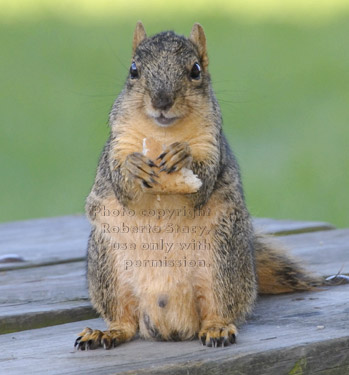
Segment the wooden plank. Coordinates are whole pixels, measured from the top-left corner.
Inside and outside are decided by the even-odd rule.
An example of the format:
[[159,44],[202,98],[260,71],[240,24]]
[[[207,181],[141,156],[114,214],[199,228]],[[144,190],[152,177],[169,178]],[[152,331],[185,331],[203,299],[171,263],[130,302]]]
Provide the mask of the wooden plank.
[[86,290],[85,263],[81,261],[72,263],[55,265],[30,269],[15,270],[4,272],[0,272],[0,304],[10,304],[12,305],[31,302],[31,303],[40,302],[51,304],[75,300],[87,300],[88,298]]
[[4,333],[36,328],[52,325],[92,318],[97,316],[88,300],[88,294],[86,286],[85,267],[85,262],[73,262],[75,263],[62,264],[45,267],[23,269],[4,272],[0,272],[0,333]]
[[266,218],[254,218],[253,220],[254,226],[262,232],[275,235],[283,235],[303,233],[320,231],[331,230],[336,228],[332,225],[325,222],[309,222],[305,221],[283,220],[278,220]]
[[[54,218],[38,219],[0,224],[0,270],[8,270],[79,261],[85,259],[87,242],[90,229],[87,219],[82,215],[73,215]],[[304,232],[333,229],[332,225],[325,223],[284,220],[262,219],[258,218],[254,219],[255,225],[265,233],[279,234]],[[10,262],[11,260],[16,260],[17,256],[18,262]]]
[[95,318],[99,315],[92,309],[91,303],[84,301],[71,301],[73,302],[59,303],[54,305],[44,304],[36,304],[27,306],[23,309],[20,309],[19,306],[11,306],[11,308],[1,308],[0,323],[0,334],[4,334],[38,328],[52,326],[69,322],[80,321]]
[[152,374],[210,374],[253,375],[262,373],[266,375],[295,374],[347,374],[349,369],[349,328],[349,302],[348,298],[349,284],[322,291],[260,298],[253,315],[245,325],[241,327],[237,344],[226,348],[208,348],[201,345],[198,340],[187,342],[157,342],[143,341],[138,339],[108,351],[101,349],[93,351],[78,352],[73,349],[73,343],[78,332],[86,326],[103,329],[104,323],[99,319],[9,334],[0,336],[0,346],[2,350],[0,354],[1,370],[8,375],[17,375],[25,373],[48,374]]
[[349,229],[341,229],[322,232],[316,232],[304,234],[285,236],[275,239],[281,241],[286,247],[290,249],[291,253],[299,259],[308,268],[314,272],[324,276],[334,275],[340,272],[349,276]]
[[11,254],[17,255],[25,261],[20,262],[8,263],[6,262],[0,263],[0,270],[6,270],[70,262],[82,260],[85,258],[90,225],[83,215],[77,215],[75,216],[66,216],[54,218],[39,219],[0,224],[0,256]]
[[[88,301],[88,295],[86,287],[85,262],[75,262],[71,263],[54,265],[50,266],[0,272],[0,333],[10,332],[55,324],[75,321],[95,316],[91,306]],[[349,229],[320,232],[317,232],[279,237],[275,240],[289,248],[290,253],[300,258],[306,267],[322,276],[336,275],[340,269],[343,274],[349,274]],[[22,323],[16,325],[16,320]],[[43,319],[38,319],[39,315]]]

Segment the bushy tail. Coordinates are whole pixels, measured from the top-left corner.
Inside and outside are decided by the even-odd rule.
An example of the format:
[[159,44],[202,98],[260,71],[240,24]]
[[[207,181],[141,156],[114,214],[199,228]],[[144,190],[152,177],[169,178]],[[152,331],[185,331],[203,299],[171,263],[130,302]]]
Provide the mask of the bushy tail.
[[293,258],[282,248],[278,242],[267,236],[259,235],[255,235],[255,245],[256,267],[258,279],[259,291],[260,294],[277,294],[301,291],[313,290],[318,286],[323,285],[323,279],[314,275],[301,266],[298,261]]

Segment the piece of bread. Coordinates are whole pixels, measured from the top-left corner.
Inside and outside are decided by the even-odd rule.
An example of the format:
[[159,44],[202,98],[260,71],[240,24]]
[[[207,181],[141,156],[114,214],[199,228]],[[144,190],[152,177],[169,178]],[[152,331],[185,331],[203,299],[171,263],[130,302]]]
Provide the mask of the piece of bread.
[[[183,168],[177,172],[173,172],[170,174],[164,171],[160,172],[160,167],[154,167],[156,172],[159,177],[157,180],[160,184],[154,184],[152,188],[144,188],[148,193],[159,194],[183,194],[194,193],[198,191],[202,184],[202,181],[193,172],[193,171],[187,168]],[[143,138],[143,154],[151,159],[157,164],[160,164],[156,160],[163,151],[166,146],[159,141],[151,137]]]

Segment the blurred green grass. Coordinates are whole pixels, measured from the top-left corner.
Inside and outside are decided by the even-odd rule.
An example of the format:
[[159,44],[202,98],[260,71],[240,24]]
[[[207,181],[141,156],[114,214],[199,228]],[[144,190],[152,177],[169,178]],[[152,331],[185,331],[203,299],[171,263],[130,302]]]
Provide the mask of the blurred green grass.
[[0,221],[60,215],[83,212],[84,201],[92,184],[99,155],[108,134],[107,117],[112,103],[123,85],[129,67],[133,29],[137,20],[142,17],[149,35],[169,28],[183,34],[188,34],[194,22],[199,21],[204,27],[207,34],[211,73],[215,90],[223,111],[224,129],[240,163],[249,209],[254,216],[328,221],[340,227],[348,226],[349,212],[348,194],[349,172],[349,46],[347,42],[349,33],[349,12],[318,22],[296,22],[275,17],[254,19],[226,14],[222,10],[212,13],[182,14],[179,9],[177,13],[155,14],[117,14],[95,17],[72,14],[67,18],[49,11],[36,15],[29,15],[10,20],[0,19],[0,42],[1,50],[0,73],[0,150],[1,154],[0,175]]

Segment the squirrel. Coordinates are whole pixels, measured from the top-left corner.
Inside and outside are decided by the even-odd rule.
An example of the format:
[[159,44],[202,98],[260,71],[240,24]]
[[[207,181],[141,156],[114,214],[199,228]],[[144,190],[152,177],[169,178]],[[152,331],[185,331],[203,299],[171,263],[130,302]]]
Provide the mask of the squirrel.
[[[76,340],[75,347],[81,350],[103,347],[109,349],[132,339],[139,333],[140,337],[147,339],[180,341],[198,338],[207,347],[227,346],[236,342],[237,328],[251,312],[258,294],[273,294],[311,290],[319,285],[319,279],[306,271],[270,238],[257,233],[253,226],[245,202],[238,164],[223,133],[221,111],[212,88],[209,71],[205,32],[199,23],[195,23],[188,38],[167,30],[148,38],[142,23],[138,21],[133,38],[133,51],[130,70],[125,85],[111,109],[109,120],[111,131],[100,158],[94,184],[86,202],[86,212],[92,227],[88,243],[87,274],[89,292],[93,306],[106,322],[109,330],[103,331],[85,328]],[[184,171],[190,171],[188,190],[178,190],[170,184]],[[146,141],[158,143],[158,148],[151,157]],[[201,181],[190,191],[190,180],[193,176]]]

